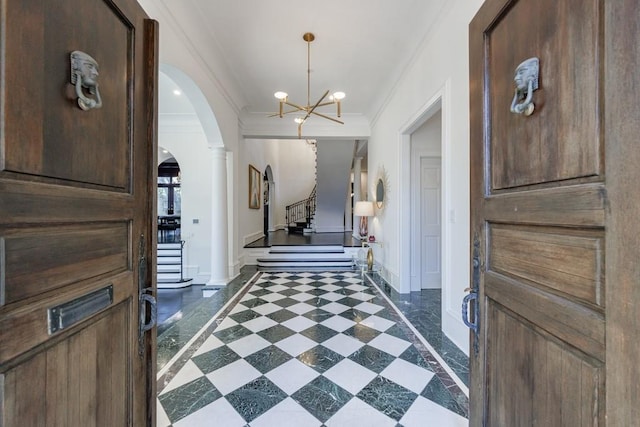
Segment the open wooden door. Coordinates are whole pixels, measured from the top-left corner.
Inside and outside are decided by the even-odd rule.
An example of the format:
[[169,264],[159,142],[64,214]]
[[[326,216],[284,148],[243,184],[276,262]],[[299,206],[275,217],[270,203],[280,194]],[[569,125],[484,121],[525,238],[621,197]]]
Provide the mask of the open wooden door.
[[[640,373],[639,364],[640,241],[638,185],[640,181],[640,122],[636,105],[640,98],[639,1],[569,0],[486,0],[470,26],[471,179],[472,299],[477,315],[478,334],[471,333],[471,426],[637,426],[639,418]],[[529,85],[528,78],[538,67],[539,81]],[[525,105],[530,93],[534,107],[531,115]],[[516,93],[516,71],[520,63],[519,89]]]
[[49,426],[155,426],[155,340],[153,307],[155,187],[156,123],[157,23],[150,21],[135,0],[67,0],[60,2],[36,0],[4,0],[0,5],[1,56],[0,77],[0,427]]

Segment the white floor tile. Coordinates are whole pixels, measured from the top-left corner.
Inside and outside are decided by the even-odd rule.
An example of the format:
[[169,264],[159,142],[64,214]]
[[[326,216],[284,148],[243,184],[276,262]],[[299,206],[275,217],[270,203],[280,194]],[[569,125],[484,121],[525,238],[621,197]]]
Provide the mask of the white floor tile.
[[301,279],[297,279],[296,282],[296,283],[307,284],[313,282],[313,280],[308,278],[313,275],[315,274],[306,272],[304,273],[299,274],[299,277],[303,277]]
[[350,307],[336,302],[333,302],[322,306],[321,309],[334,314],[339,314],[345,311],[350,309]]
[[303,283],[300,285],[298,285],[292,288],[294,289],[301,292],[304,292],[315,289],[316,288],[307,284],[312,281],[310,280],[308,280],[305,284],[303,280],[300,280],[295,282]]
[[291,398],[287,398],[282,402],[277,405],[251,422],[251,427],[319,427],[322,423],[313,416]]
[[277,324],[275,321],[265,316],[259,317],[246,322],[243,322],[243,326],[255,333],[263,330],[273,326]]
[[353,308],[370,314],[374,314],[383,309],[383,307],[376,304],[373,304],[368,302],[364,302],[360,304]]
[[274,285],[271,285],[266,288],[268,290],[272,292],[280,292],[289,289],[289,287],[281,285],[282,284],[278,284]]
[[355,395],[378,375],[376,373],[348,359],[344,359],[324,373],[323,375],[346,390]]
[[282,285],[282,284],[290,282],[291,281],[287,278],[288,276],[287,274],[285,277],[281,277],[277,279],[271,280],[270,281],[270,282]]
[[316,346],[317,344],[316,342],[306,337],[299,334],[295,334],[285,339],[275,343],[275,345],[292,356],[295,357],[308,350]]
[[418,394],[422,393],[422,392],[434,375],[434,373],[418,366],[400,359],[397,359],[381,372],[380,375],[387,378],[400,385]]
[[193,360],[189,359],[168,384],[164,387],[160,393],[160,395],[164,394],[185,384],[203,376],[205,374],[191,361]]
[[381,332],[385,331],[395,324],[395,322],[373,315],[361,321],[360,324],[364,325],[377,330]]
[[210,335],[202,344],[197,350],[192,357],[202,354],[217,348],[221,347],[225,344],[214,335]]
[[216,327],[215,332],[217,332],[223,330],[236,325],[239,323],[229,317],[227,317]]
[[341,316],[334,316],[320,323],[323,325],[339,332],[343,332],[356,324],[356,322],[345,318]]
[[272,344],[260,336],[256,334],[249,335],[227,344],[232,350],[242,357],[245,357],[267,347]]
[[[220,398],[190,415],[175,423],[174,427],[206,427],[222,425],[225,427],[242,427],[246,425],[246,422],[224,398]],[[224,424],[220,424],[221,420],[224,420]]]
[[[272,293],[270,294],[266,294],[260,297],[263,300],[271,302],[286,298],[286,296],[276,293]],[[282,285],[275,285],[277,286],[281,286]],[[285,289],[286,287],[283,286]]]
[[268,303],[266,304],[260,305],[253,308],[252,310],[258,313],[263,315],[267,315],[276,311],[278,311],[282,309],[282,307],[272,303]]
[[318,372],[296,359],[292,359],[264,375],[285,392],[290,395],[320,375]]
[[[346,286],[346,289],[352,290],[357,292],[361,292],[369,288],[366,288],[368,287],[358,284],[351,284],[353,285]],[[350,281],[348,280],[344,280],[348,282]]]
[[239,302],[229,313],[229,314],[233,314],[248,310],[248,307],[245,306],[240,303]]
[[399,422],[405,427],[467,427],[469,423],[467,419],[419,395],[414,403]]
[[261,376],[260,372],[243,359],[238,360],[208,374],[207,377],[220,392],[225,395],[231,392],[253,380]]
[[333,292],[329,292],[325,294],[319,296],[320,298],[325,299],[331,301],[336,301],[345,298],[345,295],[339,294]]
[[291,295],[290,298],[301,302],[309,300],[316,297],[314,295],[305,293],[306,292],[302,292],[302,293]]
[[349,295],[352,298],[357,299],[363,301],[368,301],[374,298],[375,298],[375,296],[371,294],[363,292],[356,292],[356,293]]
[[[379,349],[393,355],[397,357],[405,351],[411,344],[409,342],[384,333],[379,335],[368,343],[371,346]],[[362,321],[361,324],[365,324]]]
[[397,425],[396,421],[363,402],[359,399],[354,397],[325,423],[327,427],[365,426],[386,427],[393,427]]
[[310,327],[315,325],[317,323],[303,316],[298,316],[281,323],[284,326],[294,331],[300,332]]
[[241,298],[240,302],[243,302],[258,298],[255,295],[248,293]]
[[156,423],[156,427],[168,427],[171,425],[171,421],[170,421],[159,400],[156,400],[156,410],[157,416]]
[[331,284],[334,283],[338,280],[332,279],[321,279],[320,282],[326,283],[328,284],[318,287],[321,289],[332,292],[333,291],[337,290],[342,289],[342,287]]
[[309,304],[302,302],[300,302],[300,303],[292,305],[286,308],[286,309],[299,315],[304,314],[315,309],[315,307]]
[[349,356],[354,352],[361,348],[365,344],[360,341],[354,338],[347,336],[343,334],[339,334],[322,343],[322,345],[340,354],[345,357]]

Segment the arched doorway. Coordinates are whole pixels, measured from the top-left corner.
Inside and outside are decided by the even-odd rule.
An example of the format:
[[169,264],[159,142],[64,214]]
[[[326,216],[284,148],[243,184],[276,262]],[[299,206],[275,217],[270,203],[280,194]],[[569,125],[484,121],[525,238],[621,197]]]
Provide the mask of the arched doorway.
[[158,243],[176,243],[181,241],[181,179],[180,168],[177,161],[174,157],[171,157],[161,163],[158,167],[157,197],[158,233]]

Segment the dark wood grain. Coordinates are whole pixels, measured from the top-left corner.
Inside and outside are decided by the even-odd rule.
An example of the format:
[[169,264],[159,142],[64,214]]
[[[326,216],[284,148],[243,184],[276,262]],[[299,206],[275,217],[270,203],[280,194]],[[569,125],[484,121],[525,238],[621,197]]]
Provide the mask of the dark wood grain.
[[[609,226],[611,182],[605,175],[605,148],[611,143],[603,129],[605,121],[603,87],[608,81],[603,74],[605,29],[602,0],[486,0],[470,25],[470,71],[471,239],[480,239],[480,334],[478,354],[471,353],[470,426],[593,426],[608,423],[604,405],[610,391],[609,372],[610,313],[619,308],[611,306],[612,287],[610,241],[618,239]],[[540,57],[540,89],[534,93],[535,112],[529,118],[511,113],[509,108],[514,91],[514,72],[519,63],[532,56]]]
[[640,364],[637,359],[640,340],[640,317],[638,309],[640,305],[640,233],[638,187],[640,180],[640,152],[638,145],[640,122],[636,106],[640,97],[640,28],[638,24],[638,11],[640,6],[637,0],[605,1],[605,99],[607,107],[604,113],[607,167],[607,185],[609,197],[609,211],[606,224],[608,231],[606,243],[607,257],[607,278],[611,286],[607,293],[607,393],[606,408],[608,425],[615,426],[636,425],[640,419],[640,406],[637,402],[640,394]]
[[[139,288],[155,287],[151,273],[140,283],[137,267],[143,256],[149,272],[154,272],[155,162],[157,117],[157,27],[149,33],[146,14],[134,0],[74,0],[59,2],[7,0],[1,4],[3,42],[0,135],[0,368],[0,426],[155,426],[155,332],[144,337],[141,357],[138,342]],[[99,81],[103,108],[84,112],[77,105],[70,79],[70,52],[79,49],[94,57],[100,65]],[[48,310],[109,285],[113,286],[113,303],[60,331],[49,334]]]

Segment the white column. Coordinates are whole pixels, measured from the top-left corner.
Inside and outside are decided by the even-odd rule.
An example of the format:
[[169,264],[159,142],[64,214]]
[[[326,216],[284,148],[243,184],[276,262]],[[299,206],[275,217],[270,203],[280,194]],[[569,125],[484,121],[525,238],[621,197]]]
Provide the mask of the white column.
[[228,256],[228,231],[227,208],[227,157],[224,147],[213,147],[211,160],[212,176],[212,194],[211,217],[211,277],[207,285],[218,286],[223,286],[227,284]]
[[[353,182],[354,192],[354,207],[356,202],[362,200],[361,189],[361,167],[362,157],[354,157],[354,178]],[[358,225],[360,221],[360,217],[353,215],[353,236],[359,239],[360,238]]]

